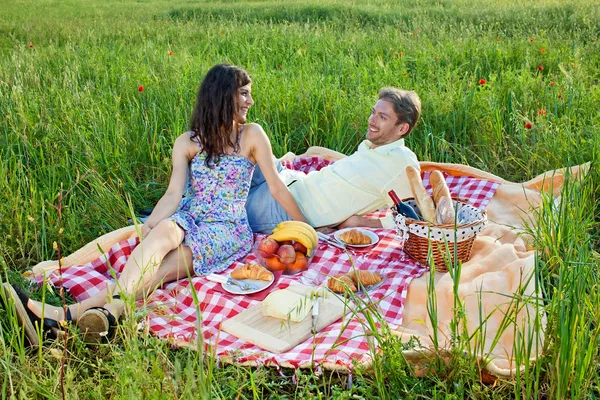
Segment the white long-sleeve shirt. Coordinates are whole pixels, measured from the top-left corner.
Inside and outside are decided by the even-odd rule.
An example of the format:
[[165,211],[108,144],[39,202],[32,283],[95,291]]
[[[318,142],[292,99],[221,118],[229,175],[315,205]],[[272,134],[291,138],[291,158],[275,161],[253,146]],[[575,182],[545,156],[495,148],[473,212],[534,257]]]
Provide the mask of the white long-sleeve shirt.
[[[387,192],[393,189],[400,198],[413,197],[405,171],[410,164],[419,170],[419,163],[415,154],[404,145],[404,139],[382,146],[373,148],[367,139],[359,145],[357,152],[322,169],[305,174],[297,174],[283,175],[287,184],[295,180],[289,188],[302,211],[311,225],[316,227],[336,225],[354,215],[360,215],[380,209],[391,207],[393,203]],[[382,227],[387,228],[394,228],[394,222],[392,216],[381,219]]]

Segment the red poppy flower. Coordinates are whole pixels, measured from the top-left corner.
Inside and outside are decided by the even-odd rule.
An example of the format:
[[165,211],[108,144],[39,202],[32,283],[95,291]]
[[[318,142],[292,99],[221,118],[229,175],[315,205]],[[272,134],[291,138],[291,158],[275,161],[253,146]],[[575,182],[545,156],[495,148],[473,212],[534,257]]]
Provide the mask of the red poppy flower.
[[530,129],[532,128],[532,124],[530,122],[526,122],[524,126],[526,129]]
[[140,85],[138,88],[139,93],[140,92],[143,92],[144,91],[144,87]]
[[552,81],[548,84],[552,87],[554,87],[555,86],[555,82]]
[[542,47],[540,50],[541,53],[544,53],[545,51],[544,47],[543,49]]
[[168,55],[171,56],[173,56],[173,52],[171,51],[169,51]]
[[29,45],[29,48],[33,48],[34,46],[31,42]]
[[558,96],[559,99],[562,99],[563,97],[561,93],[559,93]]
[[541,110],[538,110],[537,114],[540,115],[546,115],[547,113],[547,111],[543,109],[539,109]]
[[484,79],[480,79],[479,82],[480,85],[484,85],[488,82]]
[[543,70],[543,66],[541,65],[540,65],[537,67],[538,71],[542,71]]
[[531,38],[529,40],[530,43],[534,42],[534,40],[535,39]]

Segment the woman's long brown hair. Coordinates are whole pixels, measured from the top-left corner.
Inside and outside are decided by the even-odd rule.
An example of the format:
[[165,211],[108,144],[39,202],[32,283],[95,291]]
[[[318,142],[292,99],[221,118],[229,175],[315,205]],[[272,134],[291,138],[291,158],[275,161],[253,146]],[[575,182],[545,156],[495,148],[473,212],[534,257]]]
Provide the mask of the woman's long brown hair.
[[251,79],[246,71],[236,66],[225,64],[218,64],[210,69],[203,80],[198,91],[196,105],[191,120],[192,139],[198,142],[206,156],[205,163],[209,168],[219,163],[220,157],[228,147],[236,147],[231,138],[234,116],[237,111],[237,89],[251,83]]

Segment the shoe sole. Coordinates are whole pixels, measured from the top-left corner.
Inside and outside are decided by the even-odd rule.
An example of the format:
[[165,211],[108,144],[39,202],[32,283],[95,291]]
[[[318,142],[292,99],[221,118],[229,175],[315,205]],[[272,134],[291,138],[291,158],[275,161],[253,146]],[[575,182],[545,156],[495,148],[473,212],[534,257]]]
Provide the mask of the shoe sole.
[[7,299],[12,299],[13,304],[14,304],[18,319],[21,326],[25,330],[25,334],[31,346],[39,346],[39,340],[38,336],[37,331],[30,319],[24,304],[21,301],[19,297],[14,289],[9,283],[5,282],[3,286]]
[[86,310],[78,320],[77,325],[81,333],[83,342],[95,344],[100,343],[108,335],[109,329],[109,322],[107,317],[101,310]]

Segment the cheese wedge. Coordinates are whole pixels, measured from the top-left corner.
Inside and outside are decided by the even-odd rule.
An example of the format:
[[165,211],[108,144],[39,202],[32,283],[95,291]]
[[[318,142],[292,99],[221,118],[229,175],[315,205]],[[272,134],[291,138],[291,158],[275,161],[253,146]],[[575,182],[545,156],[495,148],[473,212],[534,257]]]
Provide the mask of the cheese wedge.
[[284,320],[289,320],[293,322],[302,322],[311,311],[313,303],[310,298],[284,289],[275,291],[269,294],[262,302],[262,315],[272,317]]

